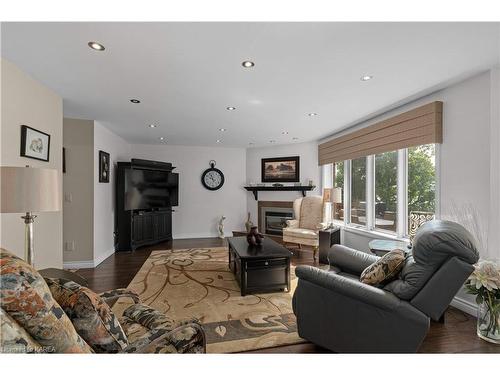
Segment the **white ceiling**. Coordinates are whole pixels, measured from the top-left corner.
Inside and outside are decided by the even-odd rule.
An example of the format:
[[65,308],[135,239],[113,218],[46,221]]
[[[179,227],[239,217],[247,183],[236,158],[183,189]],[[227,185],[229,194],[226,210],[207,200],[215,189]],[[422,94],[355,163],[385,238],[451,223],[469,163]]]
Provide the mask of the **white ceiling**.
[[[257,146],[270,145],[270,139],[281,144],[319,139],[385,107],[433,87],[443,86],[448,82],[476,74],[499,63],[499,23],[123,23],[2,23],[2,55],[64,97],[64,116],[97,120],[132,143],[158,144],[160,135],[166,137],[167,144],[247,147],[251,141]],[[98,41],[107,48],[103,53],[92,50],[86,45],[90,41]],[[247,70],[240,65],[243,60],[253,60],[256,66]],[[363,82],[359,78],[366,74],[375,76],[371,81]],[[130,104],[130,98],[140,98],[141,104]],[[227,106],[237,107],[236,111],[226,111]],[[147,127],[152,123],[159,125],[154,130]],[[309,117],[309,112],[317,112],[319,116]],[[227,132],[219,132],[218,128],[226,128]]]

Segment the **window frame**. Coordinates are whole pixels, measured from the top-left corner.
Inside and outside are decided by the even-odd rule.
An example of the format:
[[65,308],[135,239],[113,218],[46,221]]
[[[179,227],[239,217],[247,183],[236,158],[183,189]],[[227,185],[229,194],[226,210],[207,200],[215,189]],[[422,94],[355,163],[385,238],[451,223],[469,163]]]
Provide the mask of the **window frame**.
[[[333,224],[343,225],[346,229],[368,233],[372,233],[382,237],[408,239],[408,230],[407,226],[408,218],[408,148],[397,150],[397,220],[395,232],[375,227],[375,155],[366,156],[366,220],[365,225],[350,222],[351,216],[351,194],[352,160],[344,160],[344,184],[343,188],[344,200],[344,221],[332,219]],[[435,218],[440,219],[440,164],[441,158],[440,154],[441,150],[439,144],[435,144],[435,175],[436,179],[435,202]],[[330,163],[328,166],[334,170],[335,166]],[[330,184],[334,186],[333,178]]]

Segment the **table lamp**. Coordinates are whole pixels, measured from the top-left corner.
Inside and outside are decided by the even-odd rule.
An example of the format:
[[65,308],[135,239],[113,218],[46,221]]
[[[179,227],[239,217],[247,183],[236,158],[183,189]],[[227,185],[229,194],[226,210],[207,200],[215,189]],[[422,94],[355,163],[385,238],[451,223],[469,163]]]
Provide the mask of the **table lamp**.
[[58,171],[54,169],[47,169],[23,167],[0,167],[1,171],[1,190],[0,213],[26,213],[20,218],[24,219],[25,227],[25,260],[34,267],[35,258],[33,236],[33,224],[35,217],[34,212],[47,212],[60,210],[60,192],[58,175]]
[[[328,212],[328,209],[326,209],[326,206],[327,204],[331,204],[332,200],[332,193],[333,189],[331,188],[324,188],[323,191],[323,203],[325,207],[326,212]],[[330,206],[329,215],[330,217],[327,218],[328,223],[331,223],[333,220],[331,208]]]

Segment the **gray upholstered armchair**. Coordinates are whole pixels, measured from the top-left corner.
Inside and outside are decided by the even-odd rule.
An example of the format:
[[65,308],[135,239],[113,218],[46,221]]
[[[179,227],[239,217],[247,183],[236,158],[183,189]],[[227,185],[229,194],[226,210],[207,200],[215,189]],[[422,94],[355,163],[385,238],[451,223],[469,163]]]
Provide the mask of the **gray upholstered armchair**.
[[438,320],[473,270],[473,264],[477,262],[479,257],[474,240],[470,233],[457,223],[433,220],[423,225],[416,235],[413,248],[406,258],[404,266],[398,278],[381,288],[364,284],[359,281],[359,275],[366,267],[378,259],[376,256],[335,244],[329,251],[330,272],[309,266],[300,266],[296,268],[296,274],[299,280],[293,299],[293,307],[297,320],[299,336],[316,344],[336,352],[416,352],[427,333],[431,319]]

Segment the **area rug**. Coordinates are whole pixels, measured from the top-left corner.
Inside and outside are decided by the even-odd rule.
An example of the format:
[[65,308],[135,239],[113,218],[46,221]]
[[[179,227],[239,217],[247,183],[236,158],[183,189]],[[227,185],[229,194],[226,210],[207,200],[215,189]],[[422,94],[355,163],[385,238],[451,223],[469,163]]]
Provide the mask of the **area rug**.
[[[200,320],[207,335],[207,353],[231,353],[278,346],[302,342],[297,333],[296,320],[292,310],[292,296],[297,284],[293,266],[291,273],[291,291],[241,296],[238,284],[228,266],[228,248],[194,248],[192,249],[153,251],[127,288],[140,294],[142,302],[169,315],[174,319],[179,320],[194,317]],[[130,304],[123,299],[116,303],[113,309],[118,315]]]

